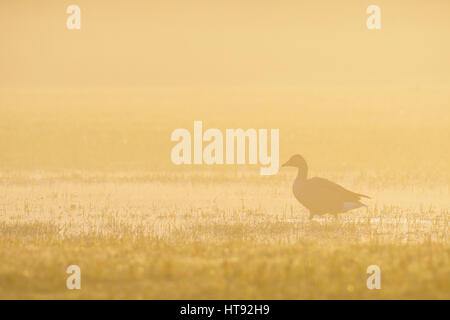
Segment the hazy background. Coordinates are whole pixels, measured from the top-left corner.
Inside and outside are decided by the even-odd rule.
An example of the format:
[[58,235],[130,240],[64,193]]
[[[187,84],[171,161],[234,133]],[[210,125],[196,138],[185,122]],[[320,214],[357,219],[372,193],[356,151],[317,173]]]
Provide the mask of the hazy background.
[[[293,153],[303,153],[315,168],[372,170],[377,169],[432,171],[437,175],[448,172],[449,155],[450,47],[450,2],[446,1],[265,1],[19,1],[0,2],[0,166],[12,168],[56,169],[60,168],[166,170],[178,169],[170,161],[170,133],[181,126],[192,130],[193,120],[203,120],[205,128],[280,128],[282,161]],[[66,28],[66,7],[74,2],[81,7],[81,31],[71,31]],[[378,31],[366,29],[366,7],[374,3],[381,7],[382,29]]]
[[[4,88],[76,88],[216,85],[220,86],[263,85],[279,85],[400,84],[417,85],[450,83],[450,44],[448,40],[450,28],[450,2],[444,0],[350,1],[321,0],[317,1],[175,1],[85,1],[30,1],[18,0],[0,2],[0,86]],[[374,31],[366,29],[366,8],[372,4],[380,5],[382,13],[382,31]],[[66,9],[72,3],[81,7],[82,27],[80,31],[69,31],[66,27]]]

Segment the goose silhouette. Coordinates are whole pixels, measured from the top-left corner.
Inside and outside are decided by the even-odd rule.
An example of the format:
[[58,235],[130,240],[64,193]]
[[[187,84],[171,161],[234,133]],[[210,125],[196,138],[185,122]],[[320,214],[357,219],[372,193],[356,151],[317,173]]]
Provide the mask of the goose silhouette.
[[350,210],[364,206],[367,207],[364,203],[360,202],[361,197],[370,199],[369,196],[350,191],[335,183],[326,179],[317,177],[307,179],[308,167],[306,161],[301,155],[296,154],[289,159],[282,167],[294,167],[298,169],[298,173],[293,185],[293,192],[296,199],[305,207],[309,210],[311,219],[314,215],[335,214],[346,212]]

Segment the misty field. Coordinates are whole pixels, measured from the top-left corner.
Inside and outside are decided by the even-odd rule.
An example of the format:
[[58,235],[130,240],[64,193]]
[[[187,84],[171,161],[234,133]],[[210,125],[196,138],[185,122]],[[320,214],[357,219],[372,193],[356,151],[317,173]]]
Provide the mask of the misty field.
[[[423,207],[418,200],[396,206],[375,201],[369,208],[339,216],[335,221],[332,217],[308,220],[306,212],[291,198],[288,175],[260,183],[257,175],[236,177],[235,181],[221,182],[222,178],[211,175],[150,175],[145,176],[121,175],[54,175],[38,173],[26,176],[2,176],[0,213],[0,284],[0,297],[5,298],[242,298],[293,299],[308,298],[450,298],[448,211],[441,206]],[[79,265],[82,271],[82,288],[79,292],[65,289],[66,267],[72,264]],[[366,287],[366,268],[374,263],[382,269],[382,289],[370,291]],[[374,185],[357,182],[347,184],[380,196],[383,192]],[[447,195],[438,189],[423,194],[428,199],[434,199],[438,205]],[[244,185],[240,183],[244,178],[250,181]],[[413,192],[407,186],[404,193]]]
[[[362,93],[349,99],[343,94],[323,94],[319,92],[255,95],[181,93],[175,98],[168,93],[138,98],[130,92],[108,98],[106,94],[44,94],[13,92],[1,94],[0,128],[0,299],[29,298],[222,299],[318,299],[322,298],[389,299],[450,299],[449,174],[449,108],[443,102],[449,91],[427,92],[415,90],[404,93],[389,92],[375,96]],[[302,153],[310,163],[311,174],[327,178],[355,191],[370,195],[367,207],[334,217],[324,216],[308,220],[308,213],[293,197],[291,187],[296,171],[284,168],[275,176],[259,176],[259,167],[193,166],[177,167],[170,162],[170,133],[174,128],[191,126],[194,120],[202,120],[207,127],[280,128],[280,163],[294,153]],[[82,290],[68,290],[66,268],[73,264],[81,266]],[[366,268],[377,264],[381,269],[381,290],[368,290]],[[220,113],[222,105],[232,106]]]

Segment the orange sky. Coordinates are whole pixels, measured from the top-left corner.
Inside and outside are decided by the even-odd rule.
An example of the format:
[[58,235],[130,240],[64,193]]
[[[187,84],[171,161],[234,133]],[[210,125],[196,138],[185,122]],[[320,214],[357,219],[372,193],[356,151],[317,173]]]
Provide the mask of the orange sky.
[[[121,1],[1,0],[0,8],[0,88],[59,88],[178,86],[201,86],[206,85],[231,86],[368,84],[398,84],[419,85],[450,84],[450,1],[444,0],[348,1],[323,0],[313,1],[263,1],[231,0],[226,1],[134,0]],[[78,4],[82,11],[82,31],[70,31],[66,29],[66,7],[71,4]],[[382,12],[382,31],[371,31],[366,28],[366,7],[371,4],[380,5]]]

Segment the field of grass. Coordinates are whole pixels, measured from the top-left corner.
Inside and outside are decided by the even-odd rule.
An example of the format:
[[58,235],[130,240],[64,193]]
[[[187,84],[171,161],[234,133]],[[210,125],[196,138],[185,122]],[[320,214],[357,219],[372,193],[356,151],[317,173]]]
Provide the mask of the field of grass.
[[[0,298],[50,298],[253,299],[318,299],[322,298],[389,299],[450,299],[449,174],[449,90],[416,89],[399,92],[394,90],[378,93],[359,91],[358,95],[333,91],[281,92],[277,91],[220,93],[180,91],[175,98],[172,92],[162,90],[151,93],[119,92],[111,96],[105,93],[64,93],[2,92],[0,99]],[[291,187],[296,172],[283,168],[276,176],[261,177],[256,166],[229,167],[223,166],[176,167],[170,161],[170,131],[180,127],[192,128],[193,120],[203,120],[205,126],[223,128],[280,128],[281,162],[296,152],[307,157],[313,175],[325,177],[355,191],[370,195],[368,207],[334,217],[324,216],[309,220],[307,212],[293,197]],[[66,289],[66,267],[72,264],[79,265],[82,273],[82,290]],[[381,267],[381,290],[368,290],[366,269],[370,264]]]

